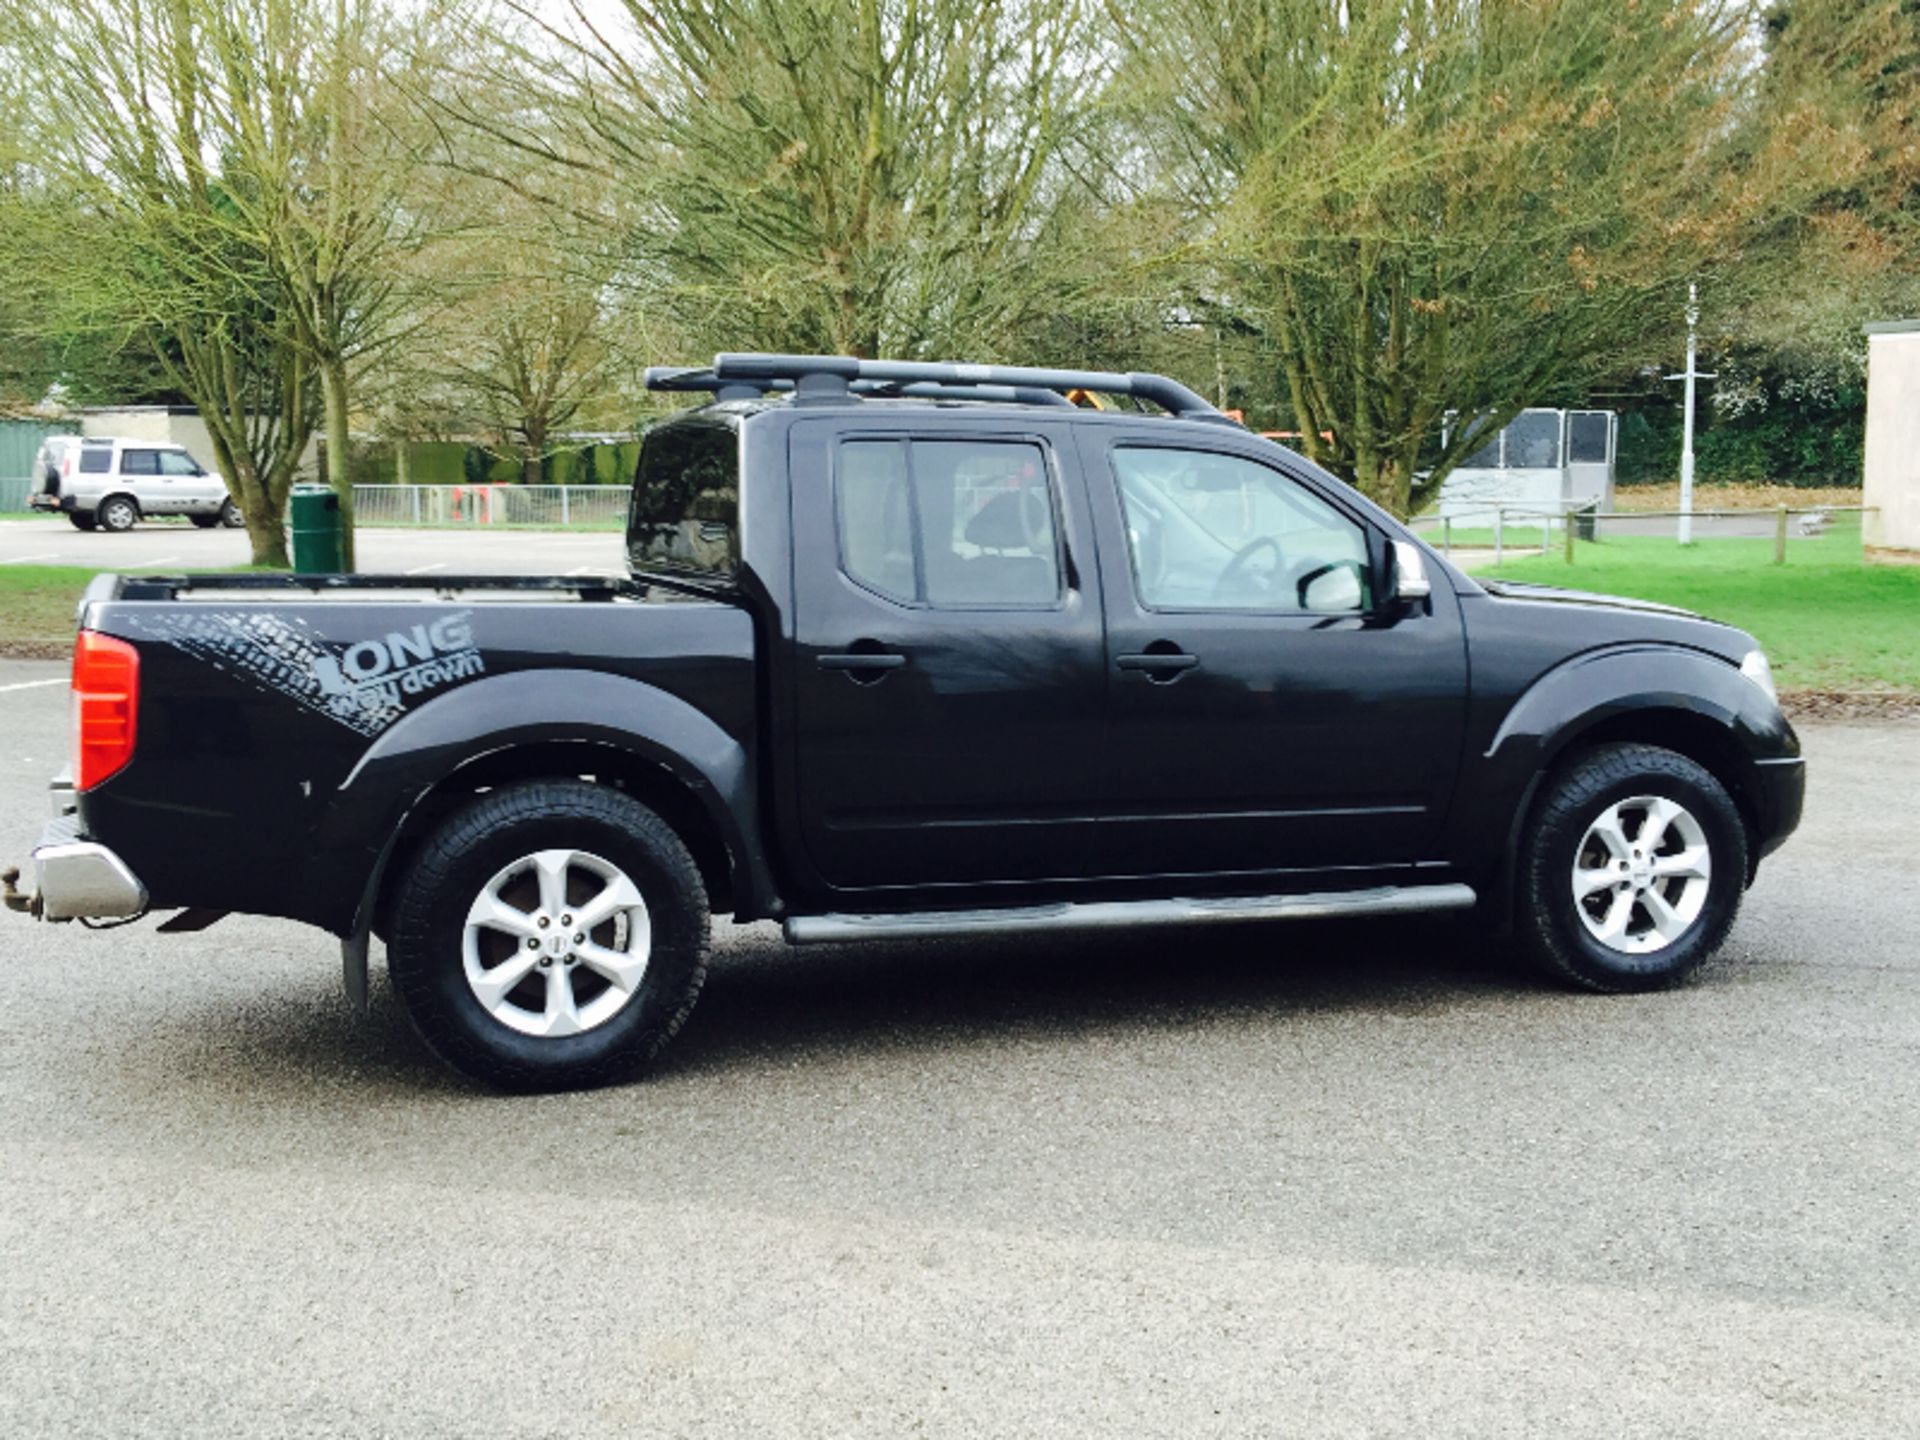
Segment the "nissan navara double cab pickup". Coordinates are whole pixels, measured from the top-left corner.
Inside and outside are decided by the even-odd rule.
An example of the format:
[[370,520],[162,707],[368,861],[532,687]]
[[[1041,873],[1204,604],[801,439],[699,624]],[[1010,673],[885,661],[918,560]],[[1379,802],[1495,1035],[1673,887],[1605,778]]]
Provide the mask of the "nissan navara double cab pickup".
[[[393,988],[427,1043],[456,1067],[510,1089],[602,1083],[643,1069],[689,1016],[708,961],[710,916],[778,921],[793,944],[1472,910],[1565,982],[1607,992],[1674,983],[1721,946],[1759,863],[1799,821],[1803,764],[1756,642],[1738,629],[1665,607],[1471,578],[1339,481],[1160,376],[764,355],[721,355],[710,368],[649,371],[649,385],[705,401],[647,432],[631,496],[627,580],[231,575],[98,578],[83,600],[74,666],[75,755],[21,904],[52,920],[178,912],[164,928],[193,929],[232,911],[302,920],[340,937],[348,992],[364,1005],[369,936],[383,940]],[[1120,397],[1098,411],[1068,403],[1073,389]]]

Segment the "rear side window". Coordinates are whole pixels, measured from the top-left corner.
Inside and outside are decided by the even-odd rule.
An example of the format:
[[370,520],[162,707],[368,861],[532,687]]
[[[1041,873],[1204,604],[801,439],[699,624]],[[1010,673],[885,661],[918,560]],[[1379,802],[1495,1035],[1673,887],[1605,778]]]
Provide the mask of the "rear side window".
[[124,475],[149,476],[159,474],[159,451],[130,449],[123,452],[121,462],[120,472]]
[[629,561],[634,568],[683,572],[703,577],[733,579],[739,559],[738,433],[725,423],[679,422],[658,427],[645,438],[635,478],[628,523]]
[[854,440],[840,446],[835,501],[843,570],[862,586],[901,603],[950,608],[985,606],[1049,607],[1060,599],[1061,579],[1055,499],[1044,451],[1031,442]]
[[83,473],[101,474],[109,472],[111,460],[111,448],[87,446],[81,449],[78,469]]

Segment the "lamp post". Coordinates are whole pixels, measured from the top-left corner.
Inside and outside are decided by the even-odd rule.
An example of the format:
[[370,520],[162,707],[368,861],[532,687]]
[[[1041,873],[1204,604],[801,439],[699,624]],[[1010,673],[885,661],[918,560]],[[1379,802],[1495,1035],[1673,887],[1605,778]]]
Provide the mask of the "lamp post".
[[1690,282],[1686,316],[1688,329],[1686,370],[1682,373],[1667,375],[1668,380],[1684,379],[1683,431],[1678,532],[1678,542],[1683,545],[1691,544],[1695,468],[1694,445],[1696,379],[1714,378],[1717,373],[1697,371],[1697,324],[1699,313],[1696,284]]

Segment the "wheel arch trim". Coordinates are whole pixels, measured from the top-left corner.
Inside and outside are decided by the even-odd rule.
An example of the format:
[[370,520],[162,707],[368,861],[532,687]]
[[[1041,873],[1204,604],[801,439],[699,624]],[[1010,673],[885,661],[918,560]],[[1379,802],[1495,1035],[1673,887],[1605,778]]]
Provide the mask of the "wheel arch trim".
[[[1572,750],[1588,741],[1618,739],[1665,745],[1701,763],[1727,786],[1752,831],[1766,829],[1773,819],[1752,809],[1759,795],[1751,772],[1763,762],[1798,758],[1799,742],[1779,709],[1728,660],[1716,654],[1676,645],[1638,643],[1612,646],[1570,658],[1539,676],[1510,707],[1477,763],[1484,780],[1454,828],[1455,857],[1467,870],[1475,869],[1474,857],[1498,856],[1496,873],[1486,876],[1484,857],[1478,869],[1499,922],[1506,923],[1514,891],[1513,878],[1526,823],[1544,777]],[[1677,726],[1717,737],[1711,756],[1655,732]],[[1749,864],[1757,864],[1760,846],[1752,845]]]
[[422,706],[381,735],[349,773],[315,832],[316,856],[343,856],[327,884],[330,927],[343,936],[347,969],[360,968],[360,985],[348,974],[349,995],[364,996],[365,946],[380,888],[408,819],[422,800],[462,771],[505,752],[568,743],[603,746],[659,769],[688,794],[721,839],[740,913],[765,913],[775,894],[759,838],[758,779],[751,750],[686,700],[645,682],[597,671],[544,669],[506,673],[462,687]]

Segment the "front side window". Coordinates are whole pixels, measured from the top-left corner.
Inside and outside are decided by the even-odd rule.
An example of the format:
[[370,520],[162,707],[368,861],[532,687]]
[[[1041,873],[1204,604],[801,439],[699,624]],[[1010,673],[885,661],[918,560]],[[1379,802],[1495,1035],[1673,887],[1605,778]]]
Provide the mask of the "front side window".
[[129,449],[122,453],[120,472],[124,475],[149,476],[159,474],[159,452],[153,450],[137,449]]
[[195,476],[202,473],[198,465],[189,454],[179,451],[163,451],[158,454],[160,474],[175,476]]
[[1335,613],[1361,612],[1371,601],[1364,527],[1281,472],[1238,456],[1194,450],[1124,445],[1111,453],[1123,507],[1137,593],[1143,604],[1156,609],[1213,609]]
[[1039,446],[1028,442],[933,440],[853,440],[839,447],[835,503],[843,569],[861,585],[897,602],[947,608],[982,606],[1050,606],[1060,598],[1061,576],[1054,495],[1045,454]]

